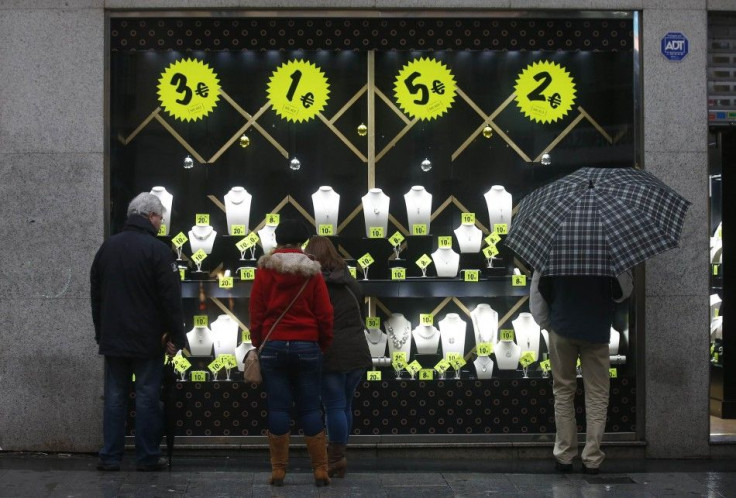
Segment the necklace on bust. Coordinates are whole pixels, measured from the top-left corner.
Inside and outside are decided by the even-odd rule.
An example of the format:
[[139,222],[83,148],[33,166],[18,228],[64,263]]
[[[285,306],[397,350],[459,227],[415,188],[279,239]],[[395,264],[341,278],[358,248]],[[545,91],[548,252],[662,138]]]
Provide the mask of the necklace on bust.
[[484,356],[478,356],[476,360],[477,364],[478,362],[482,372],[486,372],[491,365],[492,359],[491,361],[490,357]]
[[401,349],[408,340],[410,336],[410,324],[407,324],[401,332],[402,336],[400,339],[397,336],[389,322],[386,322],[386,328],[389,336],[395,349]]
[[[419,336],[424,339],[427,340],[431,340],[435,335],[436,328],[429,326],[427,326],[426,325],[416,329]],[[428,332],[428,334],[422,333],[424,332]]]
[[240,204],[246,199],[245,190],[233,190],[231,189],[229,193],[228,198],[229,202],[236,205]]
[[206,232],[203,234],[199,234],[197,229],[200,228],[200,227],[194,227],[192,230],[192,234],[196,239],[201,240],[205,240],[210,237],[213,231],[213,227],[209,226],[207,227],[201,227]]
[[380,343],[382,339],[382,334],[379,330],[375,335],[376,335],[375,341],[373,337],[373,333],[369,331],[370,332],[366,332],[366,337],[368,341],[372,344],[376,345],[380,344]]

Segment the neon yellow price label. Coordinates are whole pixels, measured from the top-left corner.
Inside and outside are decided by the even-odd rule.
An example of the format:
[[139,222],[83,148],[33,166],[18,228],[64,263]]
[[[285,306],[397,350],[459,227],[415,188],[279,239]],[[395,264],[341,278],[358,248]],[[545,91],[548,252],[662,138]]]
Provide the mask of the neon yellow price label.
[[191,367],[191,363],[184,357],[180,355],[178,355],[173,358],[174,368],[180,373],[182,373]]
[[204,371],[191,371],[190,373],[190,377],[191,381],[196,382],[205,382],[207,378],[207,373]]
[[186,268],[180,267],[179,267],[178,271],[179,269],[180,280],[185,280],[186,276]]
[[176,248],[180,248],[183,244],[187,242],[188,240],[187,236],[182,232],[179,232],[176,236],[172,238],[172,242]]
[[499,252],[499,251],[495,245],[490,245],[486,247],[485,247],[482,251],[484,255],[487,259],[490,259],[500,253]]
[[242,239],[235,243],[236,248],[241,252],[253,246],[253,244],[249,238],[247,237],[246,237]]
[[466,363],[465,359],[460,355],[458,353],[458,356],[452,359],[447,358],[451,365],[456,371],[461,369]]
[[434,379],[434,370],[430,369],[421,369],[418,376],[420,380],[422,380],[429,381]]
[[714,316],[715,318],[719,317],[720,313],[720,309],[719,308],[715,308],[717,309],[714,309]]
[[497,233],[493,232],[491,234],[487,236],[484,240],[487,244],[492,245],[496,245],[501,239],[501,238]]
[[392,280],[405,280],[406,278],[406,269],[397,267],[391,269],[391,276]]
[[195,263],[200,264],[203,260],[207,258],[208,255],[201,249],[199,249],[193,254],[191,258]]
[[369,238],[384,238],[384,228],[382,227],[369,227],[368,234]]
[[617,369],[615,368],[609,368],[609,378],[617,378]]
[[579,356],[576,361],[576,368],[580,368],[581,366],[581,360]]
[[513,341],[515,337],[514,330],[512,329],[502,329],[500,330],[499,331],[499,336],[500,340],[505,341]]
[[250,343],[251,341],[251,335],[250,330],[246,329],[242,330],[241,333],[241,342]]
[[209,364],[207,368],[214,374],[215,373],[223,368],[223,364],[220,358],[218,357],[213,361]]
[[398,231],[396,231],[388,240],[393,246],[397,246],[401,244],[405,239],[405,237]]
[[220,276],[218,286],[219,284],[219,288],[226,289],[232,289],[234,284],[233,281],[233,277],[221,277]]
[[428,228],[426,224],[413,224],[412,227],[412,234],[418,236],[427,235],[428,231]]
[[210,215],[208,214],[203,213],[199,213],[195,215],[195,224],[199,226],[205,226],[210,225]]
[[548,359],[540,362],[539,365],[542,370],[546,372],[549,372],[551,369],[551,364],[549,359]]
[[356,267],[350,266],[348,269],[350,274],[353,278],[357,278],[357,271]]
[[491,355],[493,351],[493,347],[491,343],[478,343],[476,346],[476,351],[479,356],[489,356]]
[[222,354],[218,356],[220,357],[221,363],[225,368],[233,368],[237,366],[237,361],[234,355],[232,354]]
[[241,281],[250,281],[254,280],[255,276],[255,273],[256,269],[251,267],[247,267],[243,268],[240,268],[240,277]]
[[420,314],[420,324],[426,326],[433,326],[434,322],[434,315],[430,313],[426,313],[428,314]]
[[502,234],[507,234],[508,232],[508,225],[504,223],[500,223],[502,224],[494,224],[493,227],[493,231],[497,234],[501,235]]
[[434,367],[434,371],[435,370],[440,373],[443,373],[449,369],[451,365],[450,364],[448,360],[443,358],[443,359],[438,362]]
[[267,225],[278,225],[280,222],[280,215],[276,213],[267,213],[265,217],[265,221]]
[[241,225],[232,225],[231,228],[231,235],[236,236],[238,236],[245,235],[246,231],[246,229],[245,225],[239,224]]
[[374,260],[372,256],[368,253],[366,253],[358,259],[357,263],[358,262],[362,268],[366,268],[373,264]]
[[166,236],[167,232],[167,228],[165,224],[162,223],[157,234],[157,236]]
[[318,227],[318,234],[324,236],[333,236],[334,234],[334,225],[330,224],[320,224]]
[[367,373],[366,380],[372,382],[380,381],[382,380],[381,376],[381,372],[373,370],[374,371],[368,371]]
[[461,223],[464,224],[474,224],[475,222],[475,213],[465,212],[461,214]]
[[415,262],[418,267],[422,269],[427,268],[428,265],[432,263],[432,260],[428,255],[424,254]]
[[464,281],[467,282],[478,282],[479,280],[479,270],[464,270]]
[[720,265],[716,264],[714,264],[713,266],[712,264],[713,275],[716,276],[719,274],[719,269]]
[[413,375],[414,375],[422,369],[422,365],[416,360],[414,360],[414,361],[407,365],[405,369]]
[[518,286],[522,287],[526,286],[527,282],[527,278],[526,275],[514,275],[511,277],[512,281],[512,286]]
[[403,369],[407,367],[407,362],[406,358],[407,356],[405,352],[394,352],[392,355],[392,365],[395,370],[399,370]]
[[208,316],[206,315],[195,315],[193,318],[194,326],[197,327],[207,327],[208,325]]
[[366,317],[365,324],[367,329],[380,329],[381,324],[381,320],[380,317]]
[[535,352],[531,351],[524,351],[519,360],[519,362],[522,366],[522,367],[526,368],[530,365],[536,361],[536,356]]
[[441,236],[439,237],[438,238],[438,247],[447,248],[452,247],[452,237],[450,236]]

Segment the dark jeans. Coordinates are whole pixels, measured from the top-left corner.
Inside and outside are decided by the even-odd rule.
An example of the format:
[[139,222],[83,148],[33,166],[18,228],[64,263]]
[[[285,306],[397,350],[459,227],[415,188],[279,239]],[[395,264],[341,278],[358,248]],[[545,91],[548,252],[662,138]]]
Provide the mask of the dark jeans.
[[275,435],[282,435],[290,431],[290,411],[293,403],[295,402],[300,423],[305,435],[313,436],[324,430],[321,409],[320,385],[322,354],[317,343],[312,341],[268,341],[263,348],[261,356],[261,364],[267,398],[269,431]]
[[128,397],[133,374],[135,374],[135,443],[137,464],[155,464],[161,455],[160,446],[163,424],[160,397],[163,368],[163,358],[147,359],[125,358],[105,356],[104,410],[103,431],[104,445],[99,454],[100,462],[107,464],[115,464],[121,461],[124,449],[124,440],[128,403]]
[[323,372],[322,387],[322,400],[325,408],[328,434],[328,441],[332,443],[347,444],[353,421],[352,403],[355,391],[365,374],[366,369],[362,368],[346,372]]

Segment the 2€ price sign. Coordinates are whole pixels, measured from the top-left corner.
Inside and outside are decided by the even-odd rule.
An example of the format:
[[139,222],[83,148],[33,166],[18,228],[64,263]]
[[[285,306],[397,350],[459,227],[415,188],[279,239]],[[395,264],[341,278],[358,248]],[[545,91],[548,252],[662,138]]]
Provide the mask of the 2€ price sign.
[[220,91],[219,79],[209,65],[197,59],[185,59],[176,61],[168,66],[161,75],[158,81],[158,94],[161,107],[170,115],[179,121],[196,121],[205,117],[214,109],[219,99]]
[[429,121],[442,115],[451,108],[456,94],[456,83],[452,72],[440,61],[430,58],[418,58],[407,63],[399,72],[394,83],[394,95],[397,102],[404,112],[411,117]]
[[319,113],[323,111],[329,98],[329,83],[323,71],[311,62],[299,59],[288,61],[280,66],[272,73],[267,90],[267,96],[274,110],[281,118],[294,122],[299,122],[311,120]]
[[538,123],[550,123],[560,120],[571,110],[575,101],[576,93],[575,84],[569,72],[563,67],[552,61],[538,61],[528,66],[519,74],[514,88],[518,107],[527,118]]

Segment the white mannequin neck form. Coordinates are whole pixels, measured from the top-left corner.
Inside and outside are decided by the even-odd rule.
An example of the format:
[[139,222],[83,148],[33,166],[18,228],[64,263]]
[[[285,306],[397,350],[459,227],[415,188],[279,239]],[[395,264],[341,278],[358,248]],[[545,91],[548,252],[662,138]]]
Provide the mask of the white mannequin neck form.
[[173,203],[173,195],[166,190],[164,186],[155,186],[151,189],[150,193],[154,195],[160,199],[164,207],[164,211],[162,214],[162,223],[165,227],[164,235],[169,235],[171,227],[171,211]]
[[460,257],[452,248],[446,247],[440,247],[434,251],[431,255],[435,268],[438,277],[456,277],[458,273]]
[[383,323],[387,333],[389,353],[391,356],[395,352],[405,352],[408,360],[411,349],[411,323],[405,318],[403,314],[395,313]]
[[338,225],[338,218],[340,195],[335,192],[331,186],[320,186],[318,190],[312,194],[313,208],[315,223],[318,231],[320,225],[332,225],[335,231]]
[[276,225],[265,225],[262,229],[258,230],[258,235],[265,254],[275,249],[277,245],[275,237],[275,233]]
[[204,327],[193,327],[186,335],[190,351],[193,356],[208,356],[212,354],[212,351],[214,340],[211,329]]
[[620,333],[611,327],[610,331],[609,350],[609,355],[614,356],[619,354],[620,340]]
[[489,343],[493,344],[497,341],[498,331],[498,313],[490,307],[490,304],[482,303],[477,305],[475,309],[471,313],[471,317],[474,329],[476,344],[481,343]]
[[494,355],[496,359],[496,364],[500,370],[516,370],[518,365],[521,354],[521,349],[517,344],[512,341],[502,340],[497,343],[494,348]]
[[379,329],[367,329],[364,333],[369,347],[370,353],[372,358],[381,358],[386,356],[386,349],[388,340],[388,336]]
[[482,238],[483,232],[473,224],[462,224],[455,229],[454,231],[461,253],[475,253],[480,252],[482,244]]
[[488,379],[492,378],[494,363],[490,357],[486,356],[479,356],[473,361],[476,372],[476,377],[479,379]]
[[427,228],[427,233],[429,233],[431,216],[432,194],[426,191],[423,186],[413,186],[404,196],[407,212],[408,229],[412,234],[412,226],[424,224]]
[[211,225],[194,225],[188,233],[190,246],[193,254],[194,253],[201,249],[207,254],[212,253],[213,246],[217,233]]
[[382,228],[385,236],[387,236],[390,202],[390,198],[379,188],[371,188],[362,198],[362,207],[364,215],[366,237],[369,237],[371,228]]
[[522,351],[533,351],[538,359],[539,356],[540,326],[535,322],[531,313],[526,312],[522,312],[512,323],[517,342],[522,349]]
[[512,203],[512,198],[511,194],[507,192],[503,186],[499,185],[493,185],[489,191],[484,194],[489,214],[489,226],[492,231],[495,224],[506,224],[510,229],[511,225]]
[[438,323],[440,332],[443,352],[443,357],[446,358],[448,353],[453,353],[464,354],[465,350],[466,322],[456,313],[449,313]]
[[228,230],[228,234],[232,234],[232,227],[235,225],[244,225],[247,234],[249,230],[249,220],[252,197],[243,186],[234,186],[224,195],[224,200]]
[[215,356],[222,354],[235,354],[235,349],[237,345],[239,327],[237,322],[228,315],[220,315],[210,326],[213,333],[214,341],[214,348]]
[[412,334],[418,354],[436,354],[438,349],[440,338],[440,333],[438,329],[430,325],[418,325],[412,332]]

